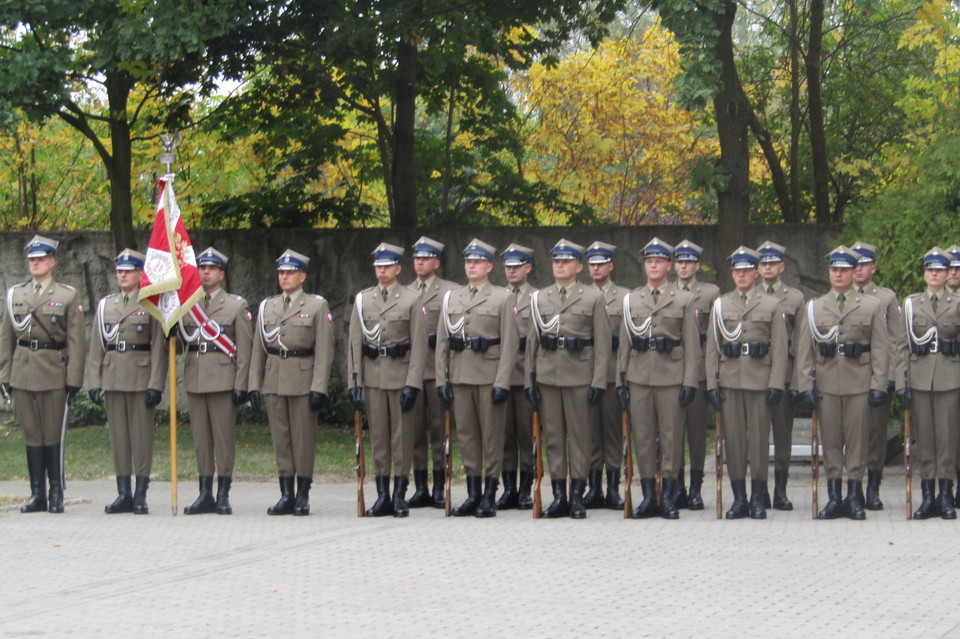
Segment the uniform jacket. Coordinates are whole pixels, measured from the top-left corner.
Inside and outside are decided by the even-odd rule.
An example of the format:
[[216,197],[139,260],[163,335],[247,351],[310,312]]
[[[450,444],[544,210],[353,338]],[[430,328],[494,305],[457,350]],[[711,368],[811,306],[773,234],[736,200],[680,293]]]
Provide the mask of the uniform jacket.
[[[197,344],[207,343],[207,353],[185,351],[184,356],[184,388],[190,393],[209,393],[236,390],[246,391],[248,385],[253,335],[253,322],[246,300],[240,296],[229,294],[221,288],[205,310],[208,317],[218,323],[226,336],[234,342],[237,348],[236,358],[232,359],[211,342],[207,342],[200,333],[197,338]],[[184,329],[189,334],[195,333],[197,326],[188,314],[183,320]]]
[[[425,309],[425,324],[429,343],[431,334],[436,339],[437,322],[439,318],[442,299],[446,291],[459,287],[457,283],[434,276],[430,285],[421,295],[418,289],[419,279],[416,279],[406,287],[419,295],[417,302]],[[436,376],[435,365],[435,349],[429,349],[426,358],[424,373],[424,380],[434,380]]]
[[509,390],[519,348],[519,332],[514,313],[513,298],[507,289],[487,283],[471,301],[468,285],[457,288],[450,293],[447,308],[448,317],[451,324],[464,320],[463,328],[454,335],[469,338],[476,337],[499,338],[500,344],[490,346],[485,353],[468,349],[459,352],[451,350],[449,343],[450,333],[442,314],[437,325],[436,376],[438,386],[449,383],[458,384],[492,385]]
[[832,292],[811,301],[815,326],[822,336],[836,326],[840,329],[835,341],[839,343],[848,342],[857,342],[870,345],[871,350],[853,358],[838,353],[833,357],[823,357],[811,331],[806,307],[802,310],[798,320],[796,369],[794,386],[801,392],[811,390],[816,385],[821,391],[836,395],[848,395],[865,394],[870,390],[886,391],[890,351],[888,333],[881,304],[877,299],[870,296],[852,293],[845,303],[842,314]]
[[652,348],[644,352],[632,348],[631,333],[623,320],[619,327],[619,345],[618,370],[625,373],[627,382],[649,386],[662,386],[681,385],[696,388],[700,379],[701,351],[696,316],[692,307],[693,294],[674,287],[666,287],[658,302],[654,303],[651,288],[645,285],[630,292],[630,316],[634,325],[641,326],[649,317],[651,321],[647,337],[665,336],[680,342],[669,353],[656,351]]
[[746,307],[742,301],[740,292],[736,290],[721,296],[722,315],[719,319],[728,331],[732,331],[742,322],[743,331],[738,342],[769,342],[769,351],[763,358],[755,358],[745,355],[729,359],[718,351],[718,337],[722,340],[712,321],[707,333],[706,358],[707,389],[713,389],[718,386],[716,373],[719,369],[719,387],[725,388],[756,391],[771,388],[784,388],[787,376],[788,342],[786,323],[780,310],[777,298],[761,293],[754,287]]
[[905,326],[897,296],[891,289],[879,286],[872,282],[863,289],[864,294],[877,298],[880,302],[888,332],[889,339],[888,376],[888,381],[896,381],[897,351],[901,342],[904,338]]
[[[713,303],[720,294],[719,286],[694,279],[689,286],[689,291],[693,296],[690,306],[694,313],[700,337],[700,346],[701,356],[699,366],[699,381],[704,382],[706,378],[704,366],[706,335],[709,326]],[[679,290],[683,290],[681,282],[677,280],[673,285]]]
[[[73,287],[50,280],[35,308],[33,302],[32,280],[11,287],[7,294],[11,296],[13,319],[18,322],[34,311],[30,324],[21,331],[17,331],[8,315],[10,311],[4,306],[4,319],[0,326],[0,381],[21,390],[38,391],[52,390],[69,386],[81,387],[83,382],[85,351],[85,330],[82,305],[78,293]],[[66,343],[64,350],[32,350],[27,346],[18,345],[19,340],[35,340],[40,343]]]
[[605,291],[599,289],[604,298],[611,329],[611,354],[609,361],[607,375],[607,384],[618,384],[619,378],[617,364],[617,355],[618,349],[613,347],[613,341],[620,341],[620,328],[623,322],[622,312],[622,304],[623,296],[628,293],[629,289],[617,285],[611,281],[609,288]]
[[530,304],[531,295],[536,291],[528,282],[514,309],[514,313],[520,338],[524,343],[524,351],[518,353],[511,379],[511,386],[524,386],[524,379],[525,352],[530,339],[535,339],[535,330],[532,324]]
[[547,351],[540,348],[540,340],[528,335],[525,362],[524,386],[529,387],[531,383],[530,373],[536,373],[538,383],[561,387],[584,386],[606,388],[610,357],[611,331],[603,297],[597,288],[574,281],[568,288],[567,300],[561,304],[559,289],[555,284],[540,290],[538,295],[541,320],[548,322],[559,313],[559,327],[549,332],[562,337],[577,337],[594,340],[594,346],[587,346],[579,352],[564,350]]
[[[779,301],[779,307],[785,318],[788,337],[788,358],[787,383],[789,384],[794,367],[794,360],[796,353],[798,315],[804,311],[805,306],[802,292],[783,283],[774,295]],[[761,283],[761,288],[766,292],[767,286]]]
[[[100,388],[104,391],[133,392],[143,392],[148,389],[161,390],[165,388],[169,361],[166,338],[160,323],[146,312],[136,300],[137,291],[130,294],[130,299],[125,306],[121,293],[105,296],[95,315],[86,365],[85,384],[88,389]],[[108,332],[119,326],[119,331],[112,340],[107,341],[100,331],[101,308],[104,328]],[[132,345],[149,346],[149,350],[120,350]]]
[[[264,300],[260,307],[257,332],[253,339],[248,391],[290,396],[306,395],[310,392],[327,393],[334,351],[333,318],[328,303],[323,297],[302,292],[297,299],[291,303],[287,311],[283,310],[282,295],[273,296]],[[302,357],[283,357],[266,353],[266,348],[278,349],[282,346],[289,350],[314,349],[313,355]],[[275,341],[268,342],[264,334],[268,335],[279,328]]]
[[[899,346],[896,387],[900,389],[908,386],[913,389],[933,392],[938,391],[954,390],[960,388],[960,356],[946,356],[938,352],[920,356],[912,353],[907,339],[903,339]],[[934,312],[928,295],[924,292],[911,295],[907,298],[913,302],[913,333],[920,338],[932,327],[937,327],[939,339],[960,339],[960,296],[950,292],[945,286],[941,293],[942,297],[938,303],[938,311]],[[906,303],[904,304],[904,319],[906,331]]]
[[[362,355],[363,333],[356,303],[352,312],[349,332],[350,348],[348,355],[348,386],[353,387],[357,385],[387,390],[396,390],[408,386],[419,389],[423,387],[424,372],[429,353],[424,307],[418,303],[418,293],[397,285],[385,302],[382,298],[378,285],[361,291],[363,322],[369,331],[379,324],[381,328],[380,345],[385,346],[398,343],[407,343],[411,347],[401,359],[381,355],[374,359]],[[354,373],[358,375],[354,383]]]

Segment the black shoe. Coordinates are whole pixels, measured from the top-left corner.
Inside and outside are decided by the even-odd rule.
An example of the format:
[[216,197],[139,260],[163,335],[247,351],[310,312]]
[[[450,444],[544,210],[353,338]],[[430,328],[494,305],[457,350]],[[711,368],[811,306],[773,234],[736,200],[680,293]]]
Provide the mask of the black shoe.
[[499,485],[499,481],[493,477],[486,477],[484,481],[484,489],[481,500],[474,513],[476,517],[483,518],[496,517],[496,509],[500,507],[496,501],[496,495]]
[[731,480],[731,488],[734,496],[734,500],[730,508],[725,515],[725,519],[739,519],[747,517],[750,513],[750,509],[748,505],[746,494],[746,488],[745,479],[739,480]]
[[882,478],[882,471],[868,471],[868,478],[866,490],[865,507],[867,510],[878,511],[883,510],[884,506],[879,497],[879,490]]
[[104,508],[106,514],[133,513],[133,494],[131,480],[131,476],[127,475],[125,476],[117,476],[116,481],[117,481],[118,495],[114,502]]
[[428,472],[425,470],[414,470],[413,473],[415,488],[415,492],[407,502],[408,508],[419,508],[428,507],[433,505],[428,485]]
[[312,477],[306,477],[298,476],[296,479],[297,487],[297,491],[293,511],[293,515],[298,516],[305,516],[310,514],[309,494],[312,483]]
[[229,500],[229,494],[232,482],[232,477],[228,476],[218,476],[218,489],[216,499],[216,513],[222,515],[229,515],[233,513]]
[[535,478],[535,474],[531,472],[521,471],[520,473],[517,508],[520,510],[530,510],[533,506],[533,501],[531,493],[533,483]]
[[[588,474],[587,487],[587,493],[582,499],[585,508],[590,509],[596,509],[604,507],[605,503],[602,486],[602,471],[598,469],[596,470],[590,470]],[[573,496],[571,494],[571,509]]]
[[433,479],[431,502],[434,508],[445,508],[445,470],[434,470],[432,473]]
[[49,487],[47,503],[47,511],[50,513],[63,513],[64,509],[62,483],[61,450],[61,445],[58,443],[51,445],[42,447],[43,455],[43,461],[47,474],[49,483]]
[[769,497],[766,480],[752,479],[751,484],[750,515],[750,519],[766,519],[767,501]]
[[827,479],[828,503],[820,511],[817,518],[821,520],[828,520],[840,518],[844,516],[844,506],[842,502],[841,493],[842,479]]
[[846,503],[846,515],[849,519],[861,521],[865,519],[865,514],[862,499],[862,481],[858,480],[848,480],[847,496]]
[[684,476],[684,469],[680,469],[676,483],[676,487],[673,492],[673,503],[676,509],[687,509],[689,505],[688,495],[686,490]]
[[21,513],[43,512],[47,511],[46,484],[43,447],[27,446],[26,451],[27,461],[30,480],[31,498],[19,508]]
[[960,508],[960,469],[958,469],[957,476],[957,482],[956,487],[957,485],[956,496],[954,502],[954,507]]
[[497,500],[495,506],[497,510],[501,510],[514,509],[518,508],[519,500],[519,494],[517,490],[517,471],[507,471],[502,473],[504,490],[499,500]]
[[475,515],[481,499],[481,476],[467,476],[466,481],[467,485],[468,497],[460,506],[453,508],[452,515],[456,517],[471,516]]
[[551,483],[554,499],[547,509],[542,512],[542,518],[557,518],[569,516],[570,510],[566,494],[566,479],[560,480],[552,480]]
[[375,480],[378,497],[374,505],[365,512],[365,515],[369,517],[379,517],[393,514],[393,506],[390,497],[390,480],[389,476],[376,476]]
[[[772,508],[772,505],[768,487],[765,482],[763,487],[762,504],[764,507],[764,509],[768,509]],[[752,498],[752,488],[751,490],[751,500]]]
[[293,513],[295,503],[294,492],[294,477],[290,476],[280,476],[279,481],[281,492],[281,497],[275,505],[268,508],[268,515],[289,515]]
[[662,477],[660,509],[660,516],[665,519],[679,519],[679,513],[674,501],[677,493],[677,486],[678,480],[675,478]]
[[793,511],[793,505],[788,498],[786,492],[786,488],[788,481],[788,471],[785,470],[781,471],[774,470],[775,480],[775,485],[772,506],[775,510],[789,511]]
[[952,520],[957,518],[953,503],[953,481],[948,479],[939,479],[940,497],[939,503],[940,509],[940,517],[943,519]]
[[405,498],[405,494],[407,489],[409,480],[406,476],[394,476],[393,505],[393,513],[394,517],[407,517],[409,514],[409,507]]
[[193,504],[184,508],[183,511],[184,515],[207,514],[216,512],[216,503],[212,491],[213,476],[199,476],[199,495]]
[[620,469],[606,470],[607,484],[607,490],[604,504],[607,509],[622,511],[624,507],[624,502],[619,493],[620,473]]
[[701,493],[702,484],[704,477],[704,472],[701,470],[694,470],[692,469],[690,473],[691,482],[688,497],[688,510],[704,510],[704,504]]
[[[573,479],[571,484],[569,516],[574,519],[584,519],[587,515],[586,511],[589,506],[585,503],[584,493],[587,483],[584,479]],[[596,471],[597,474],[598,486],[599,482],[600,471]]]
[[656,492],[656,478],[641,478],[640,481],[643,497],[641,503],[635,508],[631,514],[631,518],[636,519],[652,518],[659,515],[659,509],[657,505]]
[[145,515],[149,513],[149,509],[146,499],[147,492],[150,481],[148,476],[138,476],[136,478],[136,485],[133,504],[133,514]]
[[934,493],[935,489],[933,479],[929,480],[921,480],[922,502],[919,508],[913,514],[913,519],[922,520],[928,519],[939,514],[937,504]]

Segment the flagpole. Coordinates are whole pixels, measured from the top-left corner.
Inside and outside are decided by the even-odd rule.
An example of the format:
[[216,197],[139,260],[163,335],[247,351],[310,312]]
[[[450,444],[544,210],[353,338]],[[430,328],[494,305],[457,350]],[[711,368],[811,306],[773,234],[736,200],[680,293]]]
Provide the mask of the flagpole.
[[171,333],[168,344],[169,362],[169,377],[170,399],[169,403],[170,423],[170,444],[171,510],[173,516],[178,515],[178,486],[177,457],[177,398],[176,375],[176,337]]

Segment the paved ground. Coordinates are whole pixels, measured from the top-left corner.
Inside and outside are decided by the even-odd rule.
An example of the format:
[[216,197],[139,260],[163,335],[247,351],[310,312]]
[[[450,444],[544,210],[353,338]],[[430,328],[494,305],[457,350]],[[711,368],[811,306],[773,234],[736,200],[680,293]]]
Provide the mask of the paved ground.
[[[441,510],[417,510],[407,519],[356,519],[354,485],[320,485],[314,492],[312,517],[266,517],[279,492],[274,484],[245,483],[233,487],[234,516],[171,516],[169,483],[151,486],[149,516],[104,515],[102,506],[114,498],[113,482],[71,482],[67,498],[89,502],[68,505],[65,515],[0,513],[0,636],[167,637],[498,637],[666,637],[725,636],[960,637],[958,521],[905,522],[902,477],[889,477],[881,493],[888,508],[861,521],[812,522],[807,468],[796,468],[789,492],[797,509],[790,513],[771,512],[768,521],[715,521],[712,483],[704,487],[708,510],[697,513],[682,511],[680,521],[626,521],[612,511],[591,511],[587,520],[534,521],[528,512],[501,512],[494,520],[445,519]],[[26,482],[0,482],[0,494],[27,494]],[[181,507],[194,499],[195,484],[181,484]],[[463,486],[455,486],[455,501],[464,498]],[[368,505],[375,489],[368,481]]]

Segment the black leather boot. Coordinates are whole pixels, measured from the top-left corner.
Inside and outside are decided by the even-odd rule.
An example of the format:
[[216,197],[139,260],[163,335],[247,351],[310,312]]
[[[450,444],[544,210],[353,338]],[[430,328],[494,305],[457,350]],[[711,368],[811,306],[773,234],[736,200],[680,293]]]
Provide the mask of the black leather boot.
[[481,476],[467,476],[466,480],[468,496],[466,500],[459,506],[453,508],[452,515],[456,517],[471,516],[475,516],[481,497]]
[[689,505],[688,495],[685,485],[685,472],[683,468],[678,472],[678,477],[676,483],[676,487],[673,492],[673,503],[676,509],[687,509]]
[[[571,481],[570,502],[570,508],[569,506],[570,517],[574,519],[584,519],[587,515],[586,511],[588,507],[584,497],[584,491],[587,485],[587,481],[580,479],[574,479]],[[599,479],[600,471],[595,471],[598,475],[598,480],[597,484],[599,485]],[[602,498],[602,490],[600,493]]]
[[782,471],[774,470],[775,480],[775,485],[773,497],[773,508],[777,510],[788,511],[793,511],[793,505],[786,495],[786,488],[788,481],[788,471],[784,470]]
[[146,499],[147,492],[150,481],[148,476],[136,476],[136,486],[134,496],[133,514],[145,515],[149,513],[149,509]]
[[607,488],[604,506],[609,509],[623,511],[624,503],[620,495],[619,489],[620,477],[620,469],[606,470],[607,484]]
[[883,504],[879,497],[879,490],[882,478],[882,471],[872,471],[868,470],[868,477],[866,490],[865,507],[868,510],[878,511],[883,510]]
[[678,519],[679,515],[675,500],[678,490],[677,486],[678,482],[677,478],[662,477],[660,509],[660,516],[665,519]]
[[281,492],[281,497],[275,505],[268,508],[268,515],[289,515],[293,513],[295,503],[294,492],[294,477],[290,476],[280,476],[279,481]]
[[481,500],[475,512],[475,516],[479,518],[487,518],[496,516],[496,511],[499,507],[496,501],[496,493],[499,487],[499,481],[494,477],[486,477],[484,481],[484,488]]
[[61,453],[61,446],[59,443],[43,447],[43,457],[49,483],[47,506],[48,513],[64,513],[62,481],[63,477],[60,457]]
[[740,519],[748,516],[750,509],[748,505],[746,494],[746,486],[745,479],[739,480],[731,480],[731,488],[734,496],[734,500],[730,508],[725,514],[725,519]]
[[551,485],[554,499],[547,509],[542,512],[542,518],[557,518],[569,516],[570,511],[566,493],[566,479],[560,480],[552,480]]
[[118,495],[114,502],[104,508],[106,514],[133,513],[133,494],[131,480],[131,476],[127,475],[125,476],[117,476],[116,481],[117,481]]
[[952,520],[957,518],[953,504],[953,481],[948,479],[939,479],[940,496],[939,505],[941,519]]
[[656,478],[641,478],[640,481],[643,497],[642,501],[634,510],[631,514],[631,518],[636,519],[652,518],[659,515],[659,509],[657,505],[656,492]]
[[415,487],[415,491],[407,503],[409,508],[420,508],[432,506],[432,498],[429,491],[428,480],[428,470],[414,470],[413,473]]
[[[598,469],[588,471],[587,486],[587,492],[582,501],[586,509],[595,509],[604,507],[605,503],[602,485],[602,470]],[[573,497],[571,494],[571,508]]]
[[216,499],[216,513],[222,515],[228,515],[232,514],[232,508],[229,501],[229,494],[232,482],[232,477],[228,476],[218,476],[218,489]]
[[445,508],[445,470],[435,470],[432,472],[433,482],[431,502],[433,507],[438,508]]
[[704,477],[704,472],[701,470],[693,470],[692,468],[690,475],[691,482],[688,497],[688,510],[704,510],[704,504],[701,493],[701,490]]
[[751,479],[750,519],[766,519],[767,501],[769,498],[769,494],[766,480]]
[[192,505],[185,507],[183,511],[184,515],[206,514],[216,512],[216,503],[212,491],[213,476],[199,476],[199,496]]
[[841,518],[844,514],[844,508],[842,502],[841,491],[842,479],[827,479],[828,503],[820,511],[817,518],[821,520],[827,520]]
[[378,497],[374,505],[365,512],[365,515],[369,517],[379,517],[393,514],[393,507],[390,495],[390,480],[389,476],[376,476],[375,480]]
[[530,510],[533,506],[533,501],[531,493],[533,483],[536,475],[532,472],[520,471],[517,508],[520,510]]
[[26,451],[31,493],[30,499],[19,508],[21,513],[43,512],[47,511],[46,484],[43,447],[33,446],[27,446]]
[[502,473],[504,490],[500,498],[495,504],[496,510],[517,509],[519,501],[519,494],[517,490],[517,471],[507,471]]
[[297,486],[297,491],[293,511],[293,515],[298,516],[305,516],[310,514],[309,495],[312,483],[312,477],[297,476],[296,480]]
[[922,501],[920,506],[913,514],[913,519],[922,520],[928,519],[939,514],[934,494],[935,490],[934,480],[921,480]]
[[858,480],[848,480],[847,485],[846,515],[849,519],[856,520],[865,520],[865,515],[862,499],[862,481]]
[[407,477],[403,476],[394,476],[393,505],[393,513],[394,517],[407,517],[409,514],[409,507],[407,502],[405,496],[409,481]]
[[960,507],[960,469],[958,469],[957,474],[957,485],[956,483],[957,489],[954,504],[955,507]]

